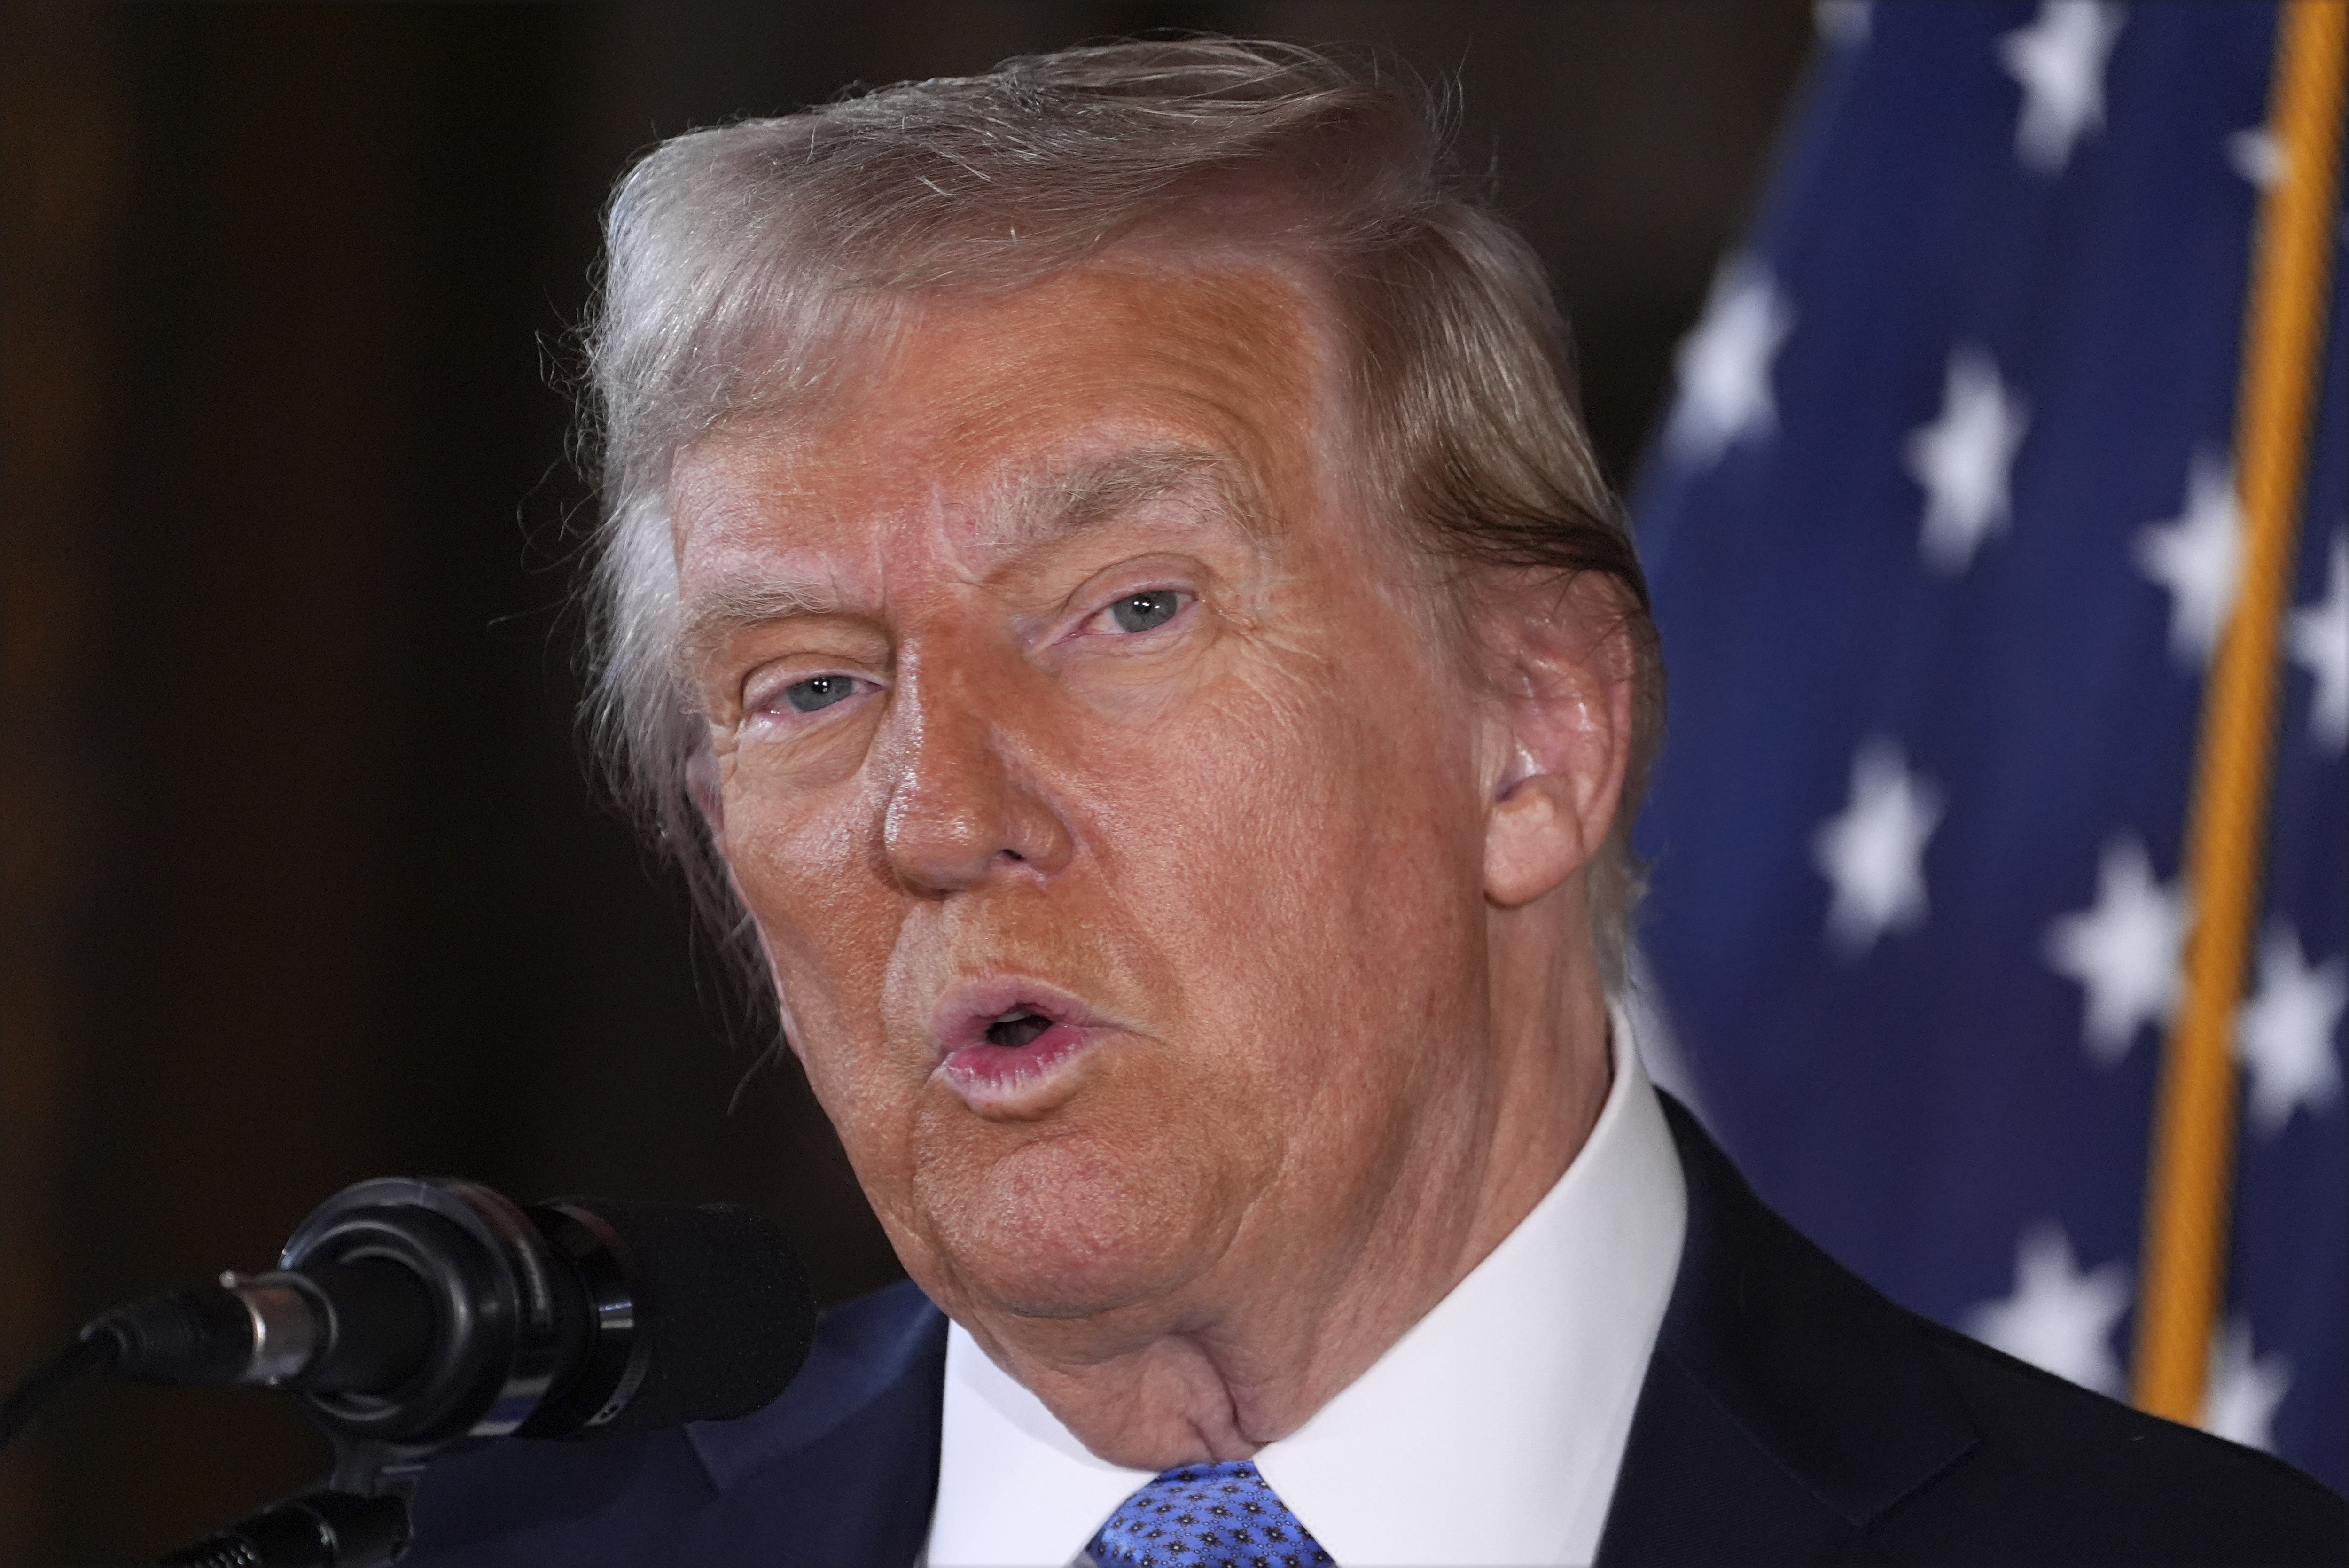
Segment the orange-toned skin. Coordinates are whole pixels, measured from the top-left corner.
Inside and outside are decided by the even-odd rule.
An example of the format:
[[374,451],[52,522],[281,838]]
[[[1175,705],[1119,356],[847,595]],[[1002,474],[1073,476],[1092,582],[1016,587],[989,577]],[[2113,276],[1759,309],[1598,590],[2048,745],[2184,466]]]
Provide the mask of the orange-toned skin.
[[[1433,643],[1424,565],[1357,513],[1319,315],[1308,291],[1271,269],[1102,262],[1004,297],[932,300],[821,415],[732,428],[688,450],[671,485],[691,678],[708,712],[719,768],[713,824],[772,964],[790,1037],[908,1272],[1099,1456],[1144,1469],[1243,1456],[1293,1429],[1369,1366],[1519,1221],[1580,1147],[1606,1091],[1605,1014],[1584,911],[1583,869],[1613,817],[1630,729],[1629,658],[1584,592],[1488,615],[1481,676]],[[1005,974],[1070,992],[1106,1020],[1087,1049],[1022,1092],[974,1101],[941,1073],[932,1015],[950,985]],[[1176,446],[1216,464],[1071,527],[1019,497],[1075,465]],[[1133,634],[1107,608],[1145,589],[1185,594],[1173,621]],[[782,694],[813,676],[844,677],[854,696],[802,714]]]

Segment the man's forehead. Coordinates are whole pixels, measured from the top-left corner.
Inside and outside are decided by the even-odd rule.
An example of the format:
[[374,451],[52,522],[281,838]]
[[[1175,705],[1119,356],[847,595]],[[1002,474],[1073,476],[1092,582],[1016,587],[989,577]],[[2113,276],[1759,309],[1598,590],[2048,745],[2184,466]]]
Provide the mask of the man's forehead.
[[1213,508],[1252,534],[1262,530],[1261,500],[1235,454],[1178,441],[1159,440],[1113,445],[1105,449],[1045,455],[1008,469],[985,488],[975,504],[963,507],[941,499],[942,509],[979,547],[1013,552],[1082,531],[1106,521],[1141,512],[1163,501],[1180,498],[1198,508]]
[[1001,296],[937,300],[892,307],[882,340],[850,346],[854,372],[840,378],[838,397],[723,426],[680,455],[670,490],[675,536],[691,597],[705,567],[790,551],[830,557],[830,572],[870,576],[876,550],[953,555],[962,569],[983,575],[1005,558],[1123,517],[1237,527],[1260,543],[1275,521],[1320,489],[1320,346],[1296,281],[1262,268],[1167,269],[1088,268]]
[[1252,534],[1264,530],[1264,498],[1246,459],[1234,453],[1181,439],[1098,438],[1054,450],[1012,455],[977,474],[906,473],[895,484],[843,485],[811,481],[811,470],[833,467],[820,435],[730,438],[700,446],[681,459],[671,492],[678,540],[723,550],[760,542],[810,546],[937,530],[959,544],[998,553],[1023,551],[1171,501],[1181,501],[1180,518],[1216,511]]

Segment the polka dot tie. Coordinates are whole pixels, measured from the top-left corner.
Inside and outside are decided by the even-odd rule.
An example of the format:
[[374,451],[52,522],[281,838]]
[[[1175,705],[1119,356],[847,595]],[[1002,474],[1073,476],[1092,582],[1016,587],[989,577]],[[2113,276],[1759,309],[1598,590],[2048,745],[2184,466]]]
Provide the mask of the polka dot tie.
[[1125,1500],[1087,1547],[1098,1568],[1309,1568],[1334,1563],[1330,1558],[1248,1461],[1181,1467],[1163,1473]]

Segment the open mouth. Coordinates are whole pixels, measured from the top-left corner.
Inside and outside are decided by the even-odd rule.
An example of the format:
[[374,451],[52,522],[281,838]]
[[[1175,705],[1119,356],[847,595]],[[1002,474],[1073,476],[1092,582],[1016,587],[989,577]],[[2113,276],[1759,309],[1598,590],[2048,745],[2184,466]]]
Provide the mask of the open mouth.
[[1017,1049],[1030,1045],[1053,1026],[1054,1020],[1040,1013],[1022,1008],[1009,1014],[988,1026],[983,1034],[988,1043],[996,1047]]
[[1109,1031],[1108,1022],[1076,998],[1042,984],[1003,975],[958,986],[941,999],[934,1036],[938,1047],[941,1075],[972,1106],[1004,1106],[1028,1100],[1099,1037]]

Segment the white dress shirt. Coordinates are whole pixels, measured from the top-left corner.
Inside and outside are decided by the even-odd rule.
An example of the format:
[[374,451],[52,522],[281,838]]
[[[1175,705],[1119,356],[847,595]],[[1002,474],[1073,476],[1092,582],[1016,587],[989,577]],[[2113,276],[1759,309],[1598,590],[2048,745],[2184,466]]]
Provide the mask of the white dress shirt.
[[[1398,1564],[1583,1564],[1594,1556],[1625,1449],[1634,1408],[1676,1274],[1685,1225],[1686,1189],[1668,1129],[1619,1008],[1613,1020],[1613,1084],[1589,1139],[1561,1178],[1508,1236],[1379,1360],[1297,1430],[1253,1456],[1260,1473],[1342,1568]],[[935,1568],[1045,1568],[1073,1563],[1110,1512],[1153,1476],[1094,1458],[1036,1397],[997,1367],[959,1325],[949,1327],[938,1491],[925,1560]]]

